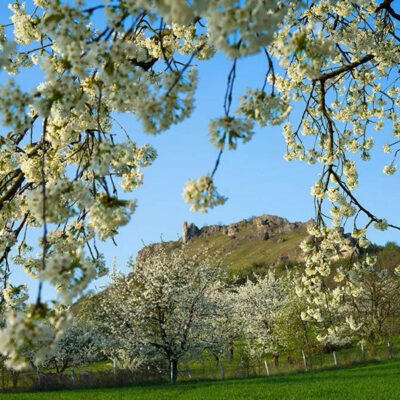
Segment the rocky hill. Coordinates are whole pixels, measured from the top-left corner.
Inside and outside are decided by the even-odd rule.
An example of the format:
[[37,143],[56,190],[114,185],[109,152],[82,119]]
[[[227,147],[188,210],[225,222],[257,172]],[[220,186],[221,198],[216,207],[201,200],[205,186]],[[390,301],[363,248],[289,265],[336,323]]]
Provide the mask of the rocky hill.
[[228,267],[233,274],[244,275],[274,266],[282,265],[295,261],[301,261],[302,257],[299,247],[300,242],[307,236],[307,227],[313,223],[312,219],[306,222],[290,222],[285,218],[269,215],[262,215],[227,225],[212,225],[199,228],[193,223],[183,222],[182,236],[178,241],[174,241],[152,244],[144,247],[137,255],[137,260],[145,258],[154,252],[161,246],[171,248],[184,247],[189,254],[203,251],[206,247],[212,254],[216,253],[221,254],[222,263]]
[[[201,253],[206,247],[211,254],[218,254],[224,265],[229,266],[229,270],[232,276],[239,277],[238,283],[242,283],[255,272],[262,273],[273,267],[278,270],[294,262],[301,263],[302,259],[302,254],[299,248],[300,242],[308,236],[307,227],[313,223],[312,219],[306,222],[290,222],[286,219],[269,215],[258,216],[227,225],[213,225],[200,228],[191,223],[183,222],[182,236],[179,240],[152,244],[144,247],[137,255],[137,260],[143,259],[155,252],[162,246],[172,249],[182,247],[189,253]],[[378,268],[387,268],[391,274],[400,263],[400,248],[395,242],[389,242],[384,246],[371,245],[367,250],[368,255],[376,255],[378,259]],[[85,305],[87,300],[88,307],[93,307],[90,296],[84,296],[73,304],[72,311],[77,314]],[[101,295],[102,291],[95,296]]]

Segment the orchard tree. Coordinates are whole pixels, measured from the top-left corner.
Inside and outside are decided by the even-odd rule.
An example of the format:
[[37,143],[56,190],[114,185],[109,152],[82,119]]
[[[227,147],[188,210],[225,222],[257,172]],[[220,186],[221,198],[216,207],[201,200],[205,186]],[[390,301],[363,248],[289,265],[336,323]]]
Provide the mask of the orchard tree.
[[361,261],[357,263],[355,268],[350,272],[346,285],[345,296],[344,300],[346,304],[347,316],[347,321],[355,337],[359,340],[370,346],[374,354],[377,346],[376,345],[385,340],[390,342],[396,331],[395,326],[398,330],[400,319],[400,278],[396,275],[391,274],[385,269],[380,269],[376,268],[376,257],[366,257],[366,261]]
[[240,329],[242,335],[251,356],[258,358],[266,354],[272,354],[276,366],[278,366],[279,358],[280,354],[284,348],[284,344],[279,331],[279,322],[282,318],[282,314],[285,308],[286,298],[287,297],[284,278],[277,277],[271,271],[263,277],[257,276],[255,282],[248,279],[246,283],[238,288],[235,303],[235,314],[234,318]]
[[289,362],[295,354],[299,355],[302,350],[307,356],[307,363],[309,368],[312,368],[312,356],[321,350],[322,345],[317,339],[319,333],[321,329],[319,322],[312,318],[309,318],[306,313],[307,307],[307,303],[306,298],[299,297],[296,293],[296,286],[301,274],[292,272],[285,277],[284,284],[286,288],[284,306],[277,323],[277,331],[281,342],[288,355]]
[[[233,59],[221,116],[209,122],[209,136],[219,151],[213,172],[188,182],[183,194],[194,210],[204,211],[227,200],[216,191],[214,177],[223,153],[252,138],[255,126],[282,125],[282,132],[287,145],[286,160],[298,160],[321,165],[321,173],[311,191],[316,205],[316,226],[311,230],[314,240],[306,244],[308,272],[299,290],[308,301],[309,313],[325,314],[324,307],[338,302],[339,289],[333,294],[327,283],[332,277],[331,260],[346,251],[352,253],[355,245],[343,243],[333,229],[351,219],[354,225],[353,236],[361,247],[368,247],[367,230],[373,224],[379,229],[398,228],[359,200],[355,194],[358,183],[357,166],[360,160],[368,161],[375,150],[372,132],[381,130],[385,141],[383,150],[389,157],[384,173],[395,174],[400,134],[398,72],[400,58],[398,25],[400,16],[393,0],[216,0],[114,0],[94,1],[30,0],[26,3],[10,2],[11,21],[0,28],[0,64],[5,83],[0,86],[0,117],[4,131],[0,136],[0,223],[0,265],[4,290],[8,289],[12,263],[21,265],[28,274],[39,279],[37,297],[27,313],[9,313],[7,330],[0,339],[5,352],[19,354],[18,346],[43,333],[42,325],[52,318],[58,320],[56,334],[65,328],[68,317],[55,313],[41,301],[42,281],[50,282],[57,287],[60,303],[67,304],[93,279],[105,273],[104,263],[95,241],[114,237],[120,226],[128,223],[136,202],[119,198],[120,189],[130,192],[142,183],[142,169],[154,161],[157,152],[148,145],[140,146],[113,118],[118,113],[131,113],[141,120],[145,132],[156,134],[189,117],[193,109],[196,74],[193,59],[208,60],[218,50]],[[232,111],[233,93],[239,62],[254,54],[265,57],[265,81],[260,87],[250,88],[240,97],[237,111]],[[43,73],[42,83],[27,88],[4,76],[22,73],[36,65]],[[27,230],[42,229],[40,242],[27,243]],[[49,345],[54,335],[48,333]]]
[[133,265],[131,274],[124,276],[115,276],[113,282],[106,290],[106,295],[101,297],[100,309],[98,315],[98,321],[108,327],[111,336],[116,338],[121,360],[124,364],[133,367],[149,361],[167,361],[173,383],[177,380],[178,363],[181,359],[201,357],[205,350],[223,348],[225,344],[215,328],[218,320],[228,311],[228,305],[221,301],[220,292],[224,290],[222,279],[224,275],[223,269],[219,266],[212,265],[208,259],[189,258],[180,250],[169,252],[162,248],[160,251]]
[[58,374],[62,374],[68,367],[86,364],[97,361],[101,358],[101,344],[102,346],[101,334],[96,328],[75,323],[59,335],[55,339],[51,352],[47,354],[46,359],[39,365],[45,368],[54,368]]
[[208,349],[214,356],[216,360],[217,366],[222,356],[227,356],[232,361],[234,357],[235,344],[242,339],[241,327],[238,323],[235,317],[235,308],[237,297],[234,287],[227,287],[226,290],[220,291],[216,293],[216,299],[219,303],[224,305],[224,310],[215,321],[214,326],[214,331],[217,337],[222,339],[224,344],[222,347],[219,341],[216,341],[217,345]]

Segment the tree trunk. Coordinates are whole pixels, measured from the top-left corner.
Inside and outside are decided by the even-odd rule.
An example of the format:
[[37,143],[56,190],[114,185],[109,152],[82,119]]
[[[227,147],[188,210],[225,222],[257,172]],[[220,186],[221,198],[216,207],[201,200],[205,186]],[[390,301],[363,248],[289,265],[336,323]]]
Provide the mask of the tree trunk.
[[177,366],[178,364],[178,360],[173,359],[169,361],[169,365],[170,381],[174,385],[177,381],[178,370]]
[[310,350],[307,355],[308,359],[308,366],[311,371],[313,366],[312,363],[312,353]]
[[62,366],[59,372],[61,374],[66,370],[69,364],[69,360],[65,361],[64,361]]
[[214,355],[215,359],[215,367],[217,368],[219,364],[219,360],[220,362],[219,357],[218,355]]
[[394,353],[393,350],[393,346],[391,341],[389,339],[388,344],[388,350],[389,358],[392,358]]
[[11,375],[13,387],[14,390],[17,389],[18,380],[19,378],[20,372],[18,371],[11,370]]
[[370,345],[370,355],[371,353],[372,357],[376,357],[377,353],[377,351],[376,346],[374,342],[371,342]]
[[279,355],[275,354],[274,356],[273,354],[274,363],[275,367],[278,367],[279,365]]
[[233,361],[234,353],[234,347],[233,343],[229,343],[228,351],[229,353],[229,361]]
[[4,360],[5,359],[1,358],[2,362],[1,360],[2,370],[2,391],[5,391],[5,367]]

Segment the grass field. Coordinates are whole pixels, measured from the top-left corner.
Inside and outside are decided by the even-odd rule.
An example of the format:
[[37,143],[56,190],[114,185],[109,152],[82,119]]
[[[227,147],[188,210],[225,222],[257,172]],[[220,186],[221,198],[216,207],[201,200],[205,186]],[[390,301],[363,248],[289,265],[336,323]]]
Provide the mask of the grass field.
[[13,394],[0,394],[0,400],[100,400],[202,400],[207,399],[230,400],[234,399],[247,400],[332,400],[390,400],[400,399],[400,361],[395,361],[364,366],[338,369],[333,369],[326,371],[275,376],[264,378],[242,379],[223,381],[214,381],[191,383],[184,383],[171,386],[165,384],[103,389],[91,389],[71,391],[60,391]]

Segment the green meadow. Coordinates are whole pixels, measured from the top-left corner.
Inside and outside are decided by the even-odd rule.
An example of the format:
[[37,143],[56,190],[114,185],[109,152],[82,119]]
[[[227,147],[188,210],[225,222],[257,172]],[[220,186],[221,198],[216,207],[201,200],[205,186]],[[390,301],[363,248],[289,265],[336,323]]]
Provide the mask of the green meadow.
[[56,391],[10,394],[0,394],[0,400],[48,400],[52,399],[63,400],[174,400],[200,400],[207,399],[230,400],[234,399],[247,400],[352,400],[383,400],[400,399],[400,360],[347,368],[333,369],[323,371],[272,376],[263,378],[239,379],[220,381],[208,381],[188,383],[181,383],[174,386],[163,384],[152,384],[126,387]]

